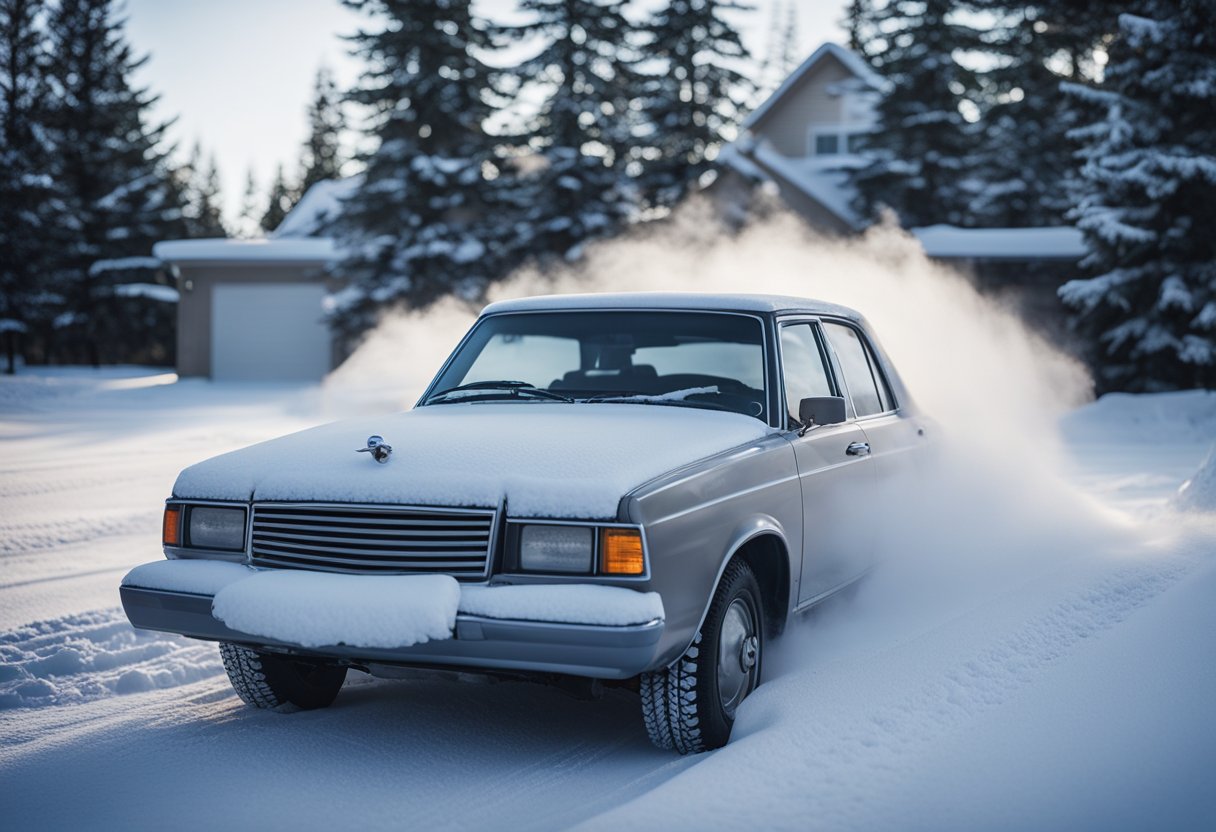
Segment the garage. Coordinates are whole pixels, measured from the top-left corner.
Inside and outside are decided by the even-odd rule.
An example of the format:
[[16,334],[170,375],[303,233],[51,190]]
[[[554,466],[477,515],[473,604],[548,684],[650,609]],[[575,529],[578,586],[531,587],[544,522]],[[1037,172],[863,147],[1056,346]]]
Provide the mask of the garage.
[[324,299],[335,287],[326,270],[335,257],[332,241],[325,238],[252,240],[187,240],[159,242],[153,249],[157,257],[169,265],[176,277],[180,294],[177,339],[177,372],[181,377],[206,377],[217,381],[318,382],[334,367],[339,356],[333,335],[323,320]]
[[313,381],[321,379],[331,368],[330,332],[322,320],[322,305],[325,294],[325,286],[315,283],[246,284],[240,283],[222,283],[215,286],[212,293],[211,378],[218,380],[247,381]]

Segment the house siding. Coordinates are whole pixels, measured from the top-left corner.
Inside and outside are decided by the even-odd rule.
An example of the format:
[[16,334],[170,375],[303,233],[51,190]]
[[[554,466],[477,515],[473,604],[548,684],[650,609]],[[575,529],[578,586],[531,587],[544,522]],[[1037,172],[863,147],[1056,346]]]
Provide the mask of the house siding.
[[854,115],[845,111],[846,95],[830,92],[832,85],[855,77],[840,61],[829,55],[804,75],[786,95],[779,106],[766,113],[752,128],[753,132],[770,143],[782,155],[793,158],[808,156],[809,151],[809,137],[812,126],[836,126],[857,122]]

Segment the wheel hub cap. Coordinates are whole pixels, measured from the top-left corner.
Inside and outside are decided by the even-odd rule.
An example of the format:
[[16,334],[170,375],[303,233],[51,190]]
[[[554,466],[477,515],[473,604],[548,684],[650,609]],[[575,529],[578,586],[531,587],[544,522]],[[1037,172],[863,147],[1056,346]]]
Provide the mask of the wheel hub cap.
[[718,689],[723,709],[732,716],[737,705],[755,686],[755,678],[759,658],[760,644],[755,615],[750,605],[743,598],[736,598],[727,609],[723,617],[719,638],[718,653]]
[[744,640],[739,657],[740,666],[743,671],[749,671],[755,665],[758,653],[758,638],[753,635]]

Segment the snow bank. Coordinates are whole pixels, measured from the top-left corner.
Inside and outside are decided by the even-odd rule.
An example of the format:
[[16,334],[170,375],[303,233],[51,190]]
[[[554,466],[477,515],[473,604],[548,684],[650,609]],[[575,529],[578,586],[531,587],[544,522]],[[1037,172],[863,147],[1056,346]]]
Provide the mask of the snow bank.
[[460,598],[460,588],[455,579],[444,575],[399,576],[334,574],[291,570],[269,570],[222,587],[213,600],[213,616],[238,631],[310,647],[342,645],[375,648],[397,648],[451,637]]
[[242,564],[211,560],[195,560],[184,559],[155,561],[135,567],[122,579],[122,586],[186,593],[214,595],[229,584],[256,574],[256,570]]
[[[206,499],[311,500],[443,506],[497,506],[506,497],[512,516],[590,519],[614,519],[622,496],[637,486],[672,469],[765,436],[773,430],[755,418],[725,412],[626,404],[569,404],[553,402],[443,404],[381,417],[320,427],[226,454],[185,469],[172,490],[176,497]],[[371,434],[381,435],[395,450],[387,464],[377,465],[358,452]]]
[[0,711],[18,708],[38,708],[87,702],[133,692],[172,688],[223,674],[222,665],[212,644],[165,633],[133,630],[120,608],[71,615],[22,625],[0,635]]
[[665,619],[664,610],[660,594],[652,592],[644,593],[625,588],[593,585],[527,585],[498,587],[462,586],[459,608],[460,613],[502,619],[612,626],[624,626]]
[[1181,486],[1173,501],[1174,507],[1188,511],[1207,511],[1216,512],[1216,445],[1214,445],[1196,473]]
[[1191,390],[1147,395],[1122,393],[1106,394],[1095,402],[1068,414],[1061,421],[1061,426],[1069,440],[1095,440],[1136,443],[1168,441],[1172,443],[1185,442],[1210,442],[1216,435],[1216,391]]

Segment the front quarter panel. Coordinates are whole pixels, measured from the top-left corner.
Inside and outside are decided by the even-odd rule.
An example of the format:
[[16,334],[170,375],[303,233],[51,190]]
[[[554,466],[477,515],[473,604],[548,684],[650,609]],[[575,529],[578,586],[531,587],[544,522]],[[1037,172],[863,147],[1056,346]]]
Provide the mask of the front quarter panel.
[[[800,552],[802,536],[802,503],[797,470],[791,445],[784,436],[775,434],[751,445],[731,451],[650,482],[630,494],[622,504],[622,519],[644,525],[650,557],[651,579],[649,588],[662,594],[667,624],[659,648],[660,664],[670,664],[687,649],[699,628],[719,578],[730,556],[742,545],[759,534],[773,534],[782,539],[787,554]],[[796,598],[800,564],[797,560],[790,561],[790,588]],[[788,610],[790,599],[780,599]]]

